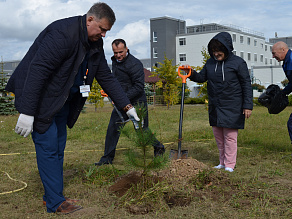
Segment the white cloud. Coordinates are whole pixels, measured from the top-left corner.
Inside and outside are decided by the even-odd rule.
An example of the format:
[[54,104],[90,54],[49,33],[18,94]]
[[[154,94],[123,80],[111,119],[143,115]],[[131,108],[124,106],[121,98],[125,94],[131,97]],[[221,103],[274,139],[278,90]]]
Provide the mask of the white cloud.
[[150,36],[150,27],[149,20],[139,20],[139,21],[127,24],[119,31],[113,35],[109,32],[107,36],[105,37],[104,42],[105,54],[106,52],[107,57],[112,56],[112,51],[111,44],[113,40],[117,38],[121,38],[125,40],[128,48],[130,49],[131,54],[132,54],[138,58],[148,58],[149,56]]
[[[150,18],[161,17],[167,15],[173,18],[186,20],[188,26],[202,23],[210,23],[231,24],[264,33],[265,37],[274,37],[274,32],[278,32],[278,37],[288,36],[292,36],[292,23],[288,21],[292,14],[292,4],[291,0],[268,1],[264,0],[251,0],[239,1],[221,0],[223,1],[208,0],[203,2],[198,0],[187,0],[179,2],[176,0],[150,0],[146,2],[134,0],[121,1],[111,0],[102,0],[112,7],[116,14],[117,20],[114,26],[105,39],[105,49],[107,56],[112,55],[111,46],[111,41],[115,38],[124,38],[126,41],[132,54],[140,58],[150,57],[149,46],[150,46],[149,37],[149,22]],[[5,60],[11,60],[23,56],[39,33],[51,22],[59,19],[72,16],[85,14],[88,10],[97,0],[0,0],[0,55]]]
[[91,5],[90,1],[74,1],[74,5],[71,1],[66,2],[59,0],[41,0],[43,1],[35,0],[10,0],[8,1],[0,3],[0,12],[1,16],[0,31],[1,29],[0,36],[1,38],[8,39],[31,40],[37,36],[47,25],[55,20],[71,16],[78,15],[86,13],[88,9]]
[[21,59],[24,55],[34,40],[38,35],[47,25],[56,20],[59,19],[72,16],[85,14],[95,1],[85,0],[76,0],[72,1],[60,0],[8,0],[4,1],[0,1],[0,56],[3,56],[3,60],[8,60]]

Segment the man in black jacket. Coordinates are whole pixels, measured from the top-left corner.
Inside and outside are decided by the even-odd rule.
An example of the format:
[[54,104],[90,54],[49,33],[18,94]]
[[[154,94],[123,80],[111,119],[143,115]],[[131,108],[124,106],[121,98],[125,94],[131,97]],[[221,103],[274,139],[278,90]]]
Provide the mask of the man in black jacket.
[[[131,55],[126,45],[126,42],[122,39],[117,39],[112,42],[112,47],[114,54],[112,58],[112,70],[114,75],[120,83],[127,96],[133,105],[138,104],[143,104],[147,109],[147,101],[144,89],[144,69],[142,63],[138,59]],[[105,147],[104,154],[98,163],[95,163],[95,165],[112,164],[115,154],[116,146],[118,142],[120,134],[119,129],[123,124],[120,117],[115,109],[113,109],[107,131],[105,143]],[[164,145],[162,144],[156,139],[153,144],[155,156],[161,155],[165,152]],[[148,111],[144,121],[143,128],[148,129]],[[125,113],[121,112],[125,120],[127,120]]]
[[6,90],[15,93],[15,105],[20,114],[15,130],[19,135],[26,137],[32,132],[32,138],[35,145],[38,168],[45,192],[43,202],[47,208],[47,212],[57,212],[66,214],[78,210],[82,207],[73,204],[77,201],[63,196],[63,161],[67,135],[66,124],[70,129],[74,125],[84,105],[94,78],[95,77],[99,83],[116,104],[118,108],[123,109],[127,115],[139,121],[135,110],[116,79],[112,75],[105,59],[102,37],[110,30],[115,21],[115,14],[107,4],[99,2],[93,5],[87,13],[83,16],[72,17],[56,21],[51,24],[42,31],[18,66],[8,82]]

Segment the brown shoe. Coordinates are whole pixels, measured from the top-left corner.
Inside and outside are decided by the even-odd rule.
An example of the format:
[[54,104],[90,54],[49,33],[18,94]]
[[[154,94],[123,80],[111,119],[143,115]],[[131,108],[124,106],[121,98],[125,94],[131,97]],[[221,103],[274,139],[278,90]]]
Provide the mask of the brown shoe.
[[68,203],[70,202],[65,201],[57,208],[56,213],[63,214],[67,214],[72,213],[78,210],[82,209],[82,206],[79,206]]
[[[80,201],[81,200],[75,199],[71,199],[67,197],[65,197],[66,201],[71,204],[74,204]],[[43,201],[43,205],[45,206],[46,205],[46,201]]]

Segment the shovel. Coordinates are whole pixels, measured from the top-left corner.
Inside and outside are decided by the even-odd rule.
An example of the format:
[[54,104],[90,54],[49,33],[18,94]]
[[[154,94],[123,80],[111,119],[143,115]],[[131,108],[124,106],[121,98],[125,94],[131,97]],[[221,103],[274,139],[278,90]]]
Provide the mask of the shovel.
[[100,90],[100,92],[103,97],[107,97],[108,99],[111,103],[119,116],[121,120],[121,122],[116,122],[120,124],[125,124],[129,121],[131,120],[129,119],[125,121],[125,120],[121,113],[117,108],[113,102],[110,98],[104,91],[105,90]]
[[[179,66],[178,69],[178,74],[182,79],[182,94],[180,112],[179,130],[178,145],[178,150],[171,149],[170,152],[170,158],[174,160],[177,159],[186,159],[188,155],[188,151],[186,150],[181,150],[182,136],[182,128],[183,116],[184,102],[185,88],[186,80],[191,74],[191,67],[187,65],[185,66]],[[180,72],[180,70],[182,70],[187,73],[186,75],[182,75]]]

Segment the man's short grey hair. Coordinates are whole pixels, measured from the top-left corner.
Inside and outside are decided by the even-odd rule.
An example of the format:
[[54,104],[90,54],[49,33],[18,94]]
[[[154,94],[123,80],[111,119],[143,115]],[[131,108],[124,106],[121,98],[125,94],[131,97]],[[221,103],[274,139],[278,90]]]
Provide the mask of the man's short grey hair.
[[115,23],[116,19],[114,11],[105,3],[101,2],[97,2],[99,3],[96,3],[91,7],[87,13],[87,16],[94,16],[96,19],[101,20],[99,19],[106,18],[108,20],[111,25],[111,26]]

